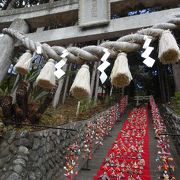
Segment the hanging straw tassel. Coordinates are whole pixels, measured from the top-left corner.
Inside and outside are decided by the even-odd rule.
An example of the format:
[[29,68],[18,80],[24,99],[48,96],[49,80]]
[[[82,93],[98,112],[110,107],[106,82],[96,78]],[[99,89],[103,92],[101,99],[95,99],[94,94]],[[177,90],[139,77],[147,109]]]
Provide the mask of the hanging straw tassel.
[[123,87],[129,85],[131,80],[132,80],[132,76],[128,66],[128,63],[127,54],[122,52],[123,53],[119,53],[114,63],[113,70],[112,68],[110,79],[111,77],[111,84],[115,86],[116,87]]
[[28,74],[30,69],[32,58],[32,56],[29,50],[28,50],[23,54],[22,55],[19,59],[15,66],[16,71],[20,74],[23,75],[24,75]]
[[72,95],[78,99],[82,99],[89,98],[90,96],[90,77],[89,66],[85,64],[83,65],[82,65],[78,72],[72,85],[70,91]]
[[159,54],[158,56],[160,60],[163,64],[173,64],[177,62],[178,62],[178,61],[180,57],[180,51],[176,41],[174,37],[169,30],[165,30],[162,34],[160,39],[159,42]]
[[48,61],[42,69],[39,75],[36,80],[37,85],[38,85],[43,88],[50,89],[51,89],[56,85],[56,81],[54,73],[55,69],[55,65],[54,62],[56,62],[52,59],[49,59]]

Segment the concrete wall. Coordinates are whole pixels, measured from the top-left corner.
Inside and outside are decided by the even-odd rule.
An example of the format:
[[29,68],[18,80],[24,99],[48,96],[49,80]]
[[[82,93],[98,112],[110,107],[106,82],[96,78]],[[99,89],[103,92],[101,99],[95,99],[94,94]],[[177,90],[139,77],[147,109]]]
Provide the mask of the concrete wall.
[[[33,29],[50,25],[55,24],[62,24],[60,23],[67,24],[65,23],[70,24],[71,22],[78,21],[78,16],[79,0],[61,0],[51,3],[41,4],[37,6],[8,10],[0,11],[0,30],[1,30],[6,27],[10,27],[8,26],[17,18],[25,19],[28,23],[32,29]],[[179,3],[179,0],[137,0],[139,1],[131,0],[110,0],[111,6],[111,10],[112,14],[118,14],[125,11],[135,10],[139,8],[140,9],[147,7],[158,7],[158,6],[167,8],[168,6],[172,7],[176,7]]]

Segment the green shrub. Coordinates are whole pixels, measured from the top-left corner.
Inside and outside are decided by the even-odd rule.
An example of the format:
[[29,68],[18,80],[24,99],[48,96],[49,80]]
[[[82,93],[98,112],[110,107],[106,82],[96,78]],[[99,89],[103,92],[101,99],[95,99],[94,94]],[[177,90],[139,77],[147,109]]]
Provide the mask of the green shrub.
[[180,90],[179,92],[175,92],[175,96],[177,100],[180,100]]

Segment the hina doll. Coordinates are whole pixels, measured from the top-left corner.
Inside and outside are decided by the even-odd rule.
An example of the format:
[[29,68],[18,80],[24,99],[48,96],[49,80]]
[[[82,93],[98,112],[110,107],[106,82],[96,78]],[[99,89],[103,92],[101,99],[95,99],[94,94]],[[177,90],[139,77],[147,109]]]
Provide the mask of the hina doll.
[[136,178],[136,180],[142,180],[140,176],[138,175]]
[[132,175],[129,175],[127,180],[135,180]]
[[143,158],[139,160],[138,165],[141,166],[145,166],[145,160]]
[[135,162],[132,167],[135,169],[138,169],[139,168],[137,163]]
[[123,173],[124,172],[121,172],[117,174],[117,180],[120,180],[124,178],[125,177]]
[[120,166],[122,167],[120,168],[124,168],[126,163],[125,159]]
[[175,180],[175,176],[173,175],[171,175],[171,180]]
[[115,142],[113,148],[112,146],[112,150],[117,150],[119,148],[117,142]]
[[105,171],[99,178],[101,180],[110,180],[110,178]]
[[114,156],[114,152],[112,152],[109,156],[110,158],[114,158],[115,154]]
[[116,158],[119,158],[121,155],[121,151],[119,147],[116,154]]
[[116,177],[116,173],[114,169],[113,170],[111,174],[111,177],[114,178]]
[[108,171],[109,163],[108,162],[104,164],[102,168],[104,172],[105,171]]
[[163,166],[163,170],[166,171],[167,171],[169,167],[167,163],[168,162],[164,162],[162,168]]
[[115,167],[115,171],[118,172],[122,171],[121,170],[120,165],[119,165]]
[[164,180],[169,180],[169,176],[167,172],[168,171],[164,171],[163,176]]

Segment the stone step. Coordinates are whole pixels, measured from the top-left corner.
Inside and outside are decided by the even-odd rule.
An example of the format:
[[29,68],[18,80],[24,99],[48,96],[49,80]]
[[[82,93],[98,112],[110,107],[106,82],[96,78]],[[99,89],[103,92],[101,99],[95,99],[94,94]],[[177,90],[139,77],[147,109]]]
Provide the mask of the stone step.
[[95,151],[93,155],[92,161],[91,159],[89,162],[88,168],[91,170],[87,171],[81,169],[78,175],[78,176],[75,177],[75,180],[92,180],[94,176],[95,176],[97,172],[100,167],[101,164],[106,156],[106,155],[111,147],[113,142],[117,137],[118,134],[121,129],[124,122],[127,117],[127,112],[122,118],[121,116],[121,121],[117,122],[113,128],[112,129],[110,135],[109,135],[104,138],[103,144],[102,148],[101,146],[97,149]]

